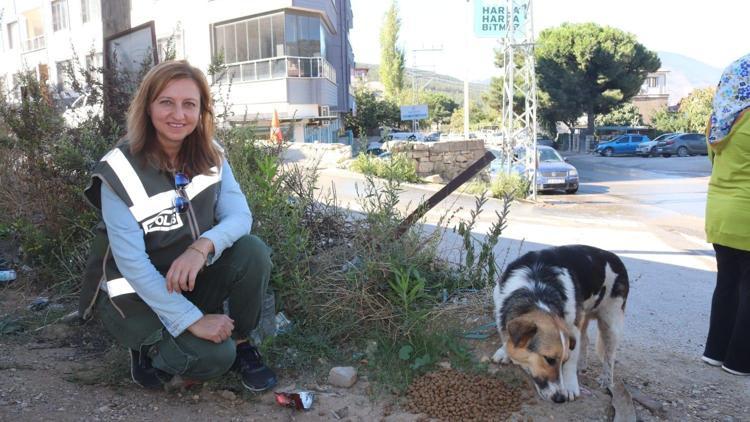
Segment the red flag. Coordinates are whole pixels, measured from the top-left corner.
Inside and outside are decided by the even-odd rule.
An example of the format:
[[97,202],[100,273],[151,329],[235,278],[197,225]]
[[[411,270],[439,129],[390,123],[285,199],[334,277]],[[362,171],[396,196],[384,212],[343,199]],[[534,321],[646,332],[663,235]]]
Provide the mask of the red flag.
[[283,141],[283,135],[281,129],[278,113],[274,108],[273,118],[271,123],[270,136],[271,141],[276,141],[280,145]]

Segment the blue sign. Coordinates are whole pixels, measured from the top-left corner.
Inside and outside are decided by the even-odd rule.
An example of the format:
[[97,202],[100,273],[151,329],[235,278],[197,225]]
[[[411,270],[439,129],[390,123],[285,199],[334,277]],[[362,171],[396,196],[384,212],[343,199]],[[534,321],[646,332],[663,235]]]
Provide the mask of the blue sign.
[[508,32],[512,27],[512,39],[518,39],[523,38],[528,12],[528,0],[474,0],[475,7],[474,20],[474,31],[476,36],[486,38],[505,38]]

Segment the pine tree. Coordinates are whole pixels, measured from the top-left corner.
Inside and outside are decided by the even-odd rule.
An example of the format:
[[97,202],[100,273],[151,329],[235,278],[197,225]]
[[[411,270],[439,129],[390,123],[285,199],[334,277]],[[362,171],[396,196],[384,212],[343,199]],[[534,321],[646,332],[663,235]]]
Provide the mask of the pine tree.
[[386,96],[393,98],[397,96],[403,87],[404,63],[404,52],[396,46],[399,34],[400,20],[398,16],[398,11],[394,0],[385,15],[383,24],[380,35],[381,50],[380,75],[380,79],[384,86]]

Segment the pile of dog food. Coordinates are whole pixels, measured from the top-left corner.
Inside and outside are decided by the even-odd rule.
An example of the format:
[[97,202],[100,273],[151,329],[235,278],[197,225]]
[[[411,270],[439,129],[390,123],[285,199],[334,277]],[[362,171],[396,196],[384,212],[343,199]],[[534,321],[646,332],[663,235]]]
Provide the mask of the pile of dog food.
[[451,369],[429,373],[415,380],[410,386],[407,392],[408,403],[406,408],[413,413],[422,413],[434,418],[449,421],[491,421],[506,420],[512,413],[520,410],[522,402],[521,394],[518,388],[510,387],[500,380],[483,376],[465,374]]

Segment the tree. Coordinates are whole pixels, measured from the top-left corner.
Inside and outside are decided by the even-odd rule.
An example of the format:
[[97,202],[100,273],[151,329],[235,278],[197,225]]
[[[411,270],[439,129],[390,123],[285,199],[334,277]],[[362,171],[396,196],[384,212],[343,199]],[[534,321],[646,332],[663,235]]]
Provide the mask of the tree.
[[597,116],[595,120],[596,126],[639,126],[643,124],[643,119],[639,109],[632,103],[626,103],[606,114]]
[[434,123],[441,125],[450,123],[453,112],[458,108],[458,104],[453,99],[442,93],[429,92],[424,94],[423,97],[424,103],[428,104],[428,111],[429,115],[427,123],[430,124]]
[[404,63],[404,52],[397,47],[400,25],[400,20],[398,16],[398,11],[394,0],[389,8],[386,12],[380,34],[381,54],[380,70],[379,71],[381,83],[383,83],[386,95],[392,98],[398,95],[403,87]]
[[547,107],[562,107],[568,109],[563,112],[556,111],[551,114],[581,115],[585,113],[588,119],[588,132],[593,133],[595,116],[608,113],[613,109],[629,100],[638,93],[648,73],[658,70],[661,64],[657,55],[638,43],[634,35],[615,28],[589,23],[582,24],[567,24],[542,31],[535,52],[538,89],[549,96]]
[[713,108],[713,100],[716,90],[713,86],[708,88],[698,89],[693,91],[684,99],[680,102],[679,111],[684,114],[687,122],[686,131],[691,132],[704,133]]
[[715,92],[715,88],[706,88],[702,89],[697,89],[681,101],[677,111],[670,111],[666,107],[656,111],[652,119],[652,124],[657,130],[665,132],[691,132],[704,133],[709,118],[712,111],[712,103]]
[[355,89],[354,96],[357,107],[356,116],[351,114],[346,116],[346,127],[354,130],[356,136],[361,136],[362,132],[366,133],[373,131],[382,125],[391,126],[397,126],[400,122],[400,111],[398,106],[390,100],[378,98],[372,91],[362,86]]

